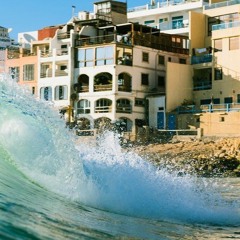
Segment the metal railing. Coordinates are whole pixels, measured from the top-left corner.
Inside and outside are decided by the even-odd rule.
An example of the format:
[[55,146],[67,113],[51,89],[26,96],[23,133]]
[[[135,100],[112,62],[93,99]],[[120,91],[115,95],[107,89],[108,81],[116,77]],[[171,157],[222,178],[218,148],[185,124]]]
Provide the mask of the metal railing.
[[235,22],[230,22],[226,23],[216,24],[212,26],[212,31],[225,29],[237,27],[240,27],[240,21],[233,21]]
[[132,8],[127,9],[128,13],[135,12],[144,11],[154,9],[167,7],[171,6],[187,4],[196,2],[200,2],[202,1],[194,0],[187,0],[189,1],[181,0],[172,0],[170,1],[166,1],[158,2],[155,4],[154,5],[148,4],[141,6],[139,6]]
[[196,56],[192,56],[191,59],[191,64],[196,64],[205,63],[212,62],[212,58],[213,59],[211,54],[206,54],[204,55]]
[[211,104],[201,105],[200,107],[202,112],[223,112],[238,111],[236,112],[240,111],[240,103],[227,103],[223,104]]
[[207,10],[217,8],[229,6],[233,5],[240,4],[240,0],[231,0],[229,1],[225,1],[217,3],[215,3],[208,5],[204,6],[204,10]]

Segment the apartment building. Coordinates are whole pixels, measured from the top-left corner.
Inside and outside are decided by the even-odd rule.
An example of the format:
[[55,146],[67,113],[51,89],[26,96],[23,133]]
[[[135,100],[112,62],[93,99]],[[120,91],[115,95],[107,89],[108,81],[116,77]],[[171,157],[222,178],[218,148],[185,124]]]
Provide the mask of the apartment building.
[[[239,62],[240,46],[240,17],[239,12],[240,2],[236,1],[225,1],[223,2],[216,2],[205,6],[202,14],[197,14],[193,17],[193,21],[204,34],[202,38],[195,39],[193,44],[201,50],[202,54],[195,54],[194,58],[192,62],[193,70],[194,98],[197,107],[200,107],[202,113],[199,118],[200,126],[204,131],[204,135],[221,135],[240,136],[240,126],[239,122],[240,112],[240,66]],[[209,55],[209,50],[211,50]]]
[[10,30],[4,27],[0,26],[0,77],[3,77],[3,73],[5,72],[5,62],[6,48],[12,45],[13,43],[9,35],[9,32]]
[[[19,48],[19,53],[13,52],[14,59],[8,58],[8,66],[10,70],[15,69],[19,76],[19,82],[24,84],[29,83],[36,84],[35,88],[31,87],[39,98],[53,103],[61,112],[66,113],[66,122],[77,124],[78,130],[86,130],[114,125],[118,129],[135,134],[138,128],[147,125],[156,128],[166,128],[168,123],[167,114],[177,107],[184,99],[192,97],[192,91],[190,80],[191,68],[189,54],[189,38],[183,35],[161,33],[158,28],[139,24],[126,21],[127,6],[125,2],[113,1],[102,1],[94,4],[94,13],[80,12],[77,16],[73,16],[66,24],[48,27],[37,31],[33,37],[38,38],[32,40],[26,56],[23,49]],[[27,80],[21,77],[28,71],[30,75],[31,68],[35,79]],[[13,62],[16,58],[20,59],[18,65]],[[33,61],[31,66],[28,61]]]

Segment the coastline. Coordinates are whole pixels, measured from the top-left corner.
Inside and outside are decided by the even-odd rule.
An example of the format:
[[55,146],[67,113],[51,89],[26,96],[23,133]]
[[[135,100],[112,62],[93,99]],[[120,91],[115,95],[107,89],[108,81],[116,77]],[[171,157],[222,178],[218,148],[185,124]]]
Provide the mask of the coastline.
[[177,171],[180,175],[185,174],[192,174],[204,177],[240,177],[240,138],[216,138],[190,139],[183,141],[178,140],[173,138],[172,140],[167,143],[154,143],[138,145],[133,146],[134,151],[138,154],[154,164],[159,168],[164,168],[170,171]]

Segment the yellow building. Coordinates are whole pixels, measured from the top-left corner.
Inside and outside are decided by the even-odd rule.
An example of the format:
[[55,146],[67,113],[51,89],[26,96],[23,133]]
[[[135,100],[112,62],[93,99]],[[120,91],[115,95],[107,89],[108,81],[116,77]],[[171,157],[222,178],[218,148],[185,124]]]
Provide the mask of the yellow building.
[[191,12],[190,31],[190,36],[192,62],[193,80],[193,98],[197,109],[201,109],[202,112],[199,116],[199,125],[203,130],[203,135],[236,136],[240,135],[240,125],[238,120],[240,116],[240,39],[240,17],[239,13],[240,7],[240,3],[235,1],[226,1],[222,2],[216,2],[205,6],[202,13]]

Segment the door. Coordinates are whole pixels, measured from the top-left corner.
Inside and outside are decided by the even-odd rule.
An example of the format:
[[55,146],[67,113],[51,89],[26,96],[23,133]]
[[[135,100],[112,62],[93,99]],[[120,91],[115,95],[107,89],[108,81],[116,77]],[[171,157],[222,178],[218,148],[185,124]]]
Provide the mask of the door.
[[157,128],[160,129],[164,129],[164,122],[165,124],[164,119],[164,112],[158,112],[157,115]]
[[174,114],[169,114],[168,117],[168,129],[171,130],[175,130],[176,128],[176,115]]

